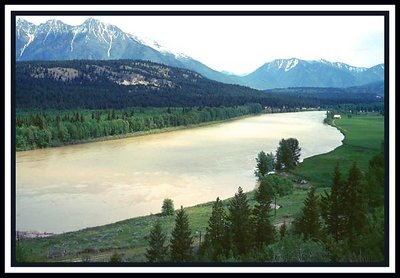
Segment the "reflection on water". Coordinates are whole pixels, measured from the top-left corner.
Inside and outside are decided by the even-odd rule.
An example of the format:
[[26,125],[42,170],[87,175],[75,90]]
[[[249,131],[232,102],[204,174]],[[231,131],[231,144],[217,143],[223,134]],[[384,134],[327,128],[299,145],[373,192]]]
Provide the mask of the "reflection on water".
[[164,198],[172,198],[176,208],[214,200],[218,197],[222,199],[233,196],[239,185],[246,191],[253,190],[255,182],[254,172],[256,155],[261,150],[274,153],[280,139],[294,137],[298,139],[302,149],[301,159],[330,151],[340,145],[344,135],[334,128],[323,124],[325,112],[304,112],[300,113],[268,114],[211,126],[116,140],[17,153],[16,158],[17,229],[53,232],[63,232],[110,223],[136,216],[159,212]]

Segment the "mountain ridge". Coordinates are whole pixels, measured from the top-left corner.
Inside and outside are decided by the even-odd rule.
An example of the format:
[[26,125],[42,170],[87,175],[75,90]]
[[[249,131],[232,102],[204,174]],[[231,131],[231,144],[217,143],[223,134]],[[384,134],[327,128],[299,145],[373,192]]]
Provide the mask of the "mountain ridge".
[[263,65],[247,75],[235,75],[217,71],[194,59],[187,55],[169,50],[151,39],[138,37],[124,32],[117,26],[105,23],[93,18],[89,18],[79,25],[73,26],[54,19],[38,25],[33,24],[23,19],[19,18],[16,25],[16,53],[17,61],[48,60],[73,60],[77,59],[110,60],[120,59],[145,60],[170,66],[183,68],[195,71],[208,78],[217,81],[230,84],[236,84],[262,90],[275,88],[311,86],[316,87],[342,87],[357,86],[383,80],[384,72],[384,64],[379,64],[370,68],[352,66],[342,62],[331,62],[323,59],[317,60],[304,60],[296,58],[284,59],[276,59]]

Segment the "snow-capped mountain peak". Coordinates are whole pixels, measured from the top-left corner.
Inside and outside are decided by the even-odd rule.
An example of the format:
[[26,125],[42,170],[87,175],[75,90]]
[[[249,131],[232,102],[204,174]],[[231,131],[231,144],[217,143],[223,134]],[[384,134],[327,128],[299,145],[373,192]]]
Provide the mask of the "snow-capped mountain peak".
[[60,33],[69,32],[72,26],[68,25],[63,22],[59,20],[52,19],[43,23],[38,26],[38,31],[41,32],[51,32],[55,34]]
[[268,67],[270,69],[275,69],[275,70],[287,72],[293,69],[299,64],[300,60],[296,58],[292,58],[288,59],[277,59],[271,62]]
[[346,70],[352,72],[363,72],[367,70],[367,68],[361,67],[356,67],[340,62],[331,62],[324,59],[320,59],[320,63],[321,62],[325,64],[329,65],[342,70]]
[[102,22],[93,18],[89,18],[79,25],[75,26],[68,25],[58,20],[50,20],[37,26],[19,17],[16,23],[16,55],[17,61],[36,60],[68,60],[81,59],[98,60],[121,59],[146,60],[171,66],[186,68],[197,72],[208,78],[224,82],[243,85],[261,89],[281,87],[321,86],[336,87],[353,86],[383,80],[383,65],[377,65],[369,69],[350,66],[344,63],[336,62],[330,62],[326,60],[302,60],[297,58],[283,59],[277,59],[265,64],[253,72],[242,76],[226,74],[213,70],[200,62],[184,54],[167,47],[149,38],[137,36],[124,32],[116,26]]
[[151,39],[147,37],[142,37],[132,36],[135,40],[156,50],[160,52],[164,52],[171,53],[171,51],[167,48],[161,45],[157,42],[156,41]]
[[18,18],[16,25],[17,29],[16,27],[17,36],[21,36],[29,34],[32,34],[36,32],[37,26],[21,18]]
[[156,41],[147,37],[142,37],[132,36],[135,40],[154,49],[163,54],[168,54],[173,55],[178,59],[190,59],[192,58],[188,56],[183,53],[172,50],[160,44]]
[[291,70],[292,69],[297,66],[297,65],[299,62],[299,60],[295,58],[293,58],[287,61],[287,62],[284,70],[287,71]]

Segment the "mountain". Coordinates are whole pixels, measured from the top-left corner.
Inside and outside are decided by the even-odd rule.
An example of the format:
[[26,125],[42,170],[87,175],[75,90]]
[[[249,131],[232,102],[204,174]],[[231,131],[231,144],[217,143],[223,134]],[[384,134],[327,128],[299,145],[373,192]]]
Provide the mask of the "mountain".
[[318,61],[309,61],[294,58],[290,59],[278,59],[265,64],[253,72],[243,78],[244,84],[258,88],[268,89],[273,88],[302,87],[344,87],[357,86],[379,81],[383,81],[384,73],[384,65],[380,64],[371,68],[355,67],[339,62],[330,62],[322,59]]
[[180,67],[193,70],[211,79],[227,83],[241,83],[234,81],[235,77],[228,76],[212,69],[188,56],[181,53],[175,53],[167,49],[151,39],[141,38],[126,33],[114,25],[107,24],[92,18],[88,18],[83,24],[76,26],[71,26],[57,20],[50,20],[37,26],[22,19],[17,19],[16,30],[16,55],[17,61],[41,60],[63,60],[86,59],[100,60],[133,59],[147,60],[175,67]]
[[377,90],[382,84],[376,84],[374,88],[366,87],[355,87],[349,90],[330,88],[301,88],[277,89],[273,91],[261,91],[238,85],[227,84],[208,79],[196,72],[181,68],[167,66],[162,64],[139,60],[71,60],[69,61],[22,61],[16,63],[15,72],[15,106],[19,109],[23,108],[30,109],[101,109],[135,107],[205,107],[234,106],[255,103],[262,106],[290,109],[295,109],[301,107],[316,107],[326,105],[334,105],[344,103],[368,103],[377,101]]
[[383,80],[384,64],[368,68],[355,67],[339,62],[330,62],[325,60],[313,61],[300,60],[296,58],[288,59],[278,59],[265,64],[253,72],[245,76],[239,76],[216,71],[196,60],[182,53],[176,53],[167,49],[151,39],[141,38],[124,32],[116,26],[104,23],[90,17],[80,25],[76,26],[68,25],[58,20],[50,20],[37,26],[22,19],[18,19],[16,25],[16,61],[47,60],[64,60],[89,59],[96,60],[135,59],[146,60],[171,66],[192,70],[210,79],[225,83],[242,85],[262,90],[274,88],[297,87],[342,87],[357,86]]
[[233,106],[251,103],[274,105],[271,101],[272,97],[267,96],[264,92],[242,86],[227,84],[208,79],[196,72],[181,68],[167,66],[162,64],[139,60],[70,60],[68,61],[25,61],[17,62],[15,71],[16,85],[15,104],[19,108],[62,109],[72,109],[76,108],[95,109],[135,107],[144,107],[151,106],[155,107],[220,106]]

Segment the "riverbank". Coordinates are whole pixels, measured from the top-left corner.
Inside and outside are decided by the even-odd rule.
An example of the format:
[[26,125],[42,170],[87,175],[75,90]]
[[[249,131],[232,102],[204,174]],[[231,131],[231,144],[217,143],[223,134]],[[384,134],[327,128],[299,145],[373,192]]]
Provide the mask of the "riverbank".
[[53,111],[17,110],[16,117],[15,146],[18,151],[38,149],[85,143],[138,136],[200,126],[205,124],[238,118],[242,116],[259,114],[263,111],[260,104],[248,104],[240,106],[225,107],[136,107],[114,110],[105,109],[101,110],[59,110]]
[[63,142],[58,141],[47,146],[42,148],[16,149],[16,152],[21,152],[33,150],[38,149],[55,148],[72,145],[76,145],[114,140],[129,138],[144,136],[148,135],[165,133],[174,131],[190,129],[220,124],[239,120],[247,118],[261,115],[266,114],[297,113],[315,111],[321,111],[316,109],[303,109],[305,110],[291,111],[267,112],[266,113],[264,109],[262,112],[243,115],[222,120],[211,121],[194,124],[183,125],[152,129],[144,131],[140,131],[121,134],[111,135],[85,139],[81,140],[77,140],[61,143]]
[[[91,143],[122,139],[129,138],[144,136],[148,135],[165,133],[174,131],[190,129],[202,127],[215,125],[247,118],[249,117],[253,117],[258,115],[262,115],[264,113],[259,113],[257,114],[250,114],[223,120],[206,122],[202,123],[182,126],[170,127],[158,129],[154,129],[146,131],[142,131],[131,133],[123,134],[93,138],[88,139],[84,140],[78,140],[70,142],[66,144],[60,144],[48,146],[48,148],[56,148],[65,146],[85,144]],[[29,149],[25,150],[16,150],[16,152],[21,152],[35,150],[33,149]]]
[[[275,152],[280,138],[296,136],[304,150],[302,154],[303,158],[330,151],[341,144],[342,136],[335,128],[321,124],[326,114],[322,111],[315,112],[268,114],[251,117],[233,122],[204,127],[146,136],[58,148],[38,150],[16,154],[17,220],[16,228],[20,230],[34,230],[61,233],[89,227],[98,226],[132,217],[136,217],[159,212],[163,198],[172,198],[178,208],[181,204],[186,207],[213,200],[217,197],[223,199],[231,197],[240,185],[245,192],[254,189],[254,175],[255,159],[259,151]],[[308,136],[312,130],[318,130],[323,136],[324,140]],[[62,222],[56,221],[60,217],[64,218]],[[40,212],[40,217],[34,212]]]
[[[21,240],[20,244],[27,252],[27,261],[42,262],[79,261],[108,261],[110,257],[115,251],[123,255],[124,259],[135,262],[145,261],[145,254],[148,241],[147,237],[153,224],[159,219],[164,230],[169,237],[174,225],[174,216],[161,217],[160,215],[155,214],[146,216],[133,218],[111,224],[81,230],[52,236],[53,237]],[[318,185],[317,193],[321,193],[331,185],[331,174],[338,158],[341,162],[341,169],[344,177],[355,157],[361,169],[365,170],[371,155],[375,154],[379,150],[381,138],[383,138],[383,117],[376,116],[360,117],[338,120],[336,124],[345,130],[345,137],[343,145],[328,153],[311,157],[304,160],[293,173],[289,173],[288,178],[297,177],[307,177],[307,188],[296,188],[292,194],[278,199],[277,203],[281,205],[273,219],[275,225],[285,222],[289,223],[301,209],[309,185]],[[200,231],[204,235],[211,212],[213,201],[185,208],[188,214],[191,229],[195,237],[195,246],[199,239]],[[254,190],[247,193],[251,205],[254,205]],[[223,204],[227,207],[229,202],[229,198],[224,200]],[[369,131],[368,135],[365,134],[367,127]]]

